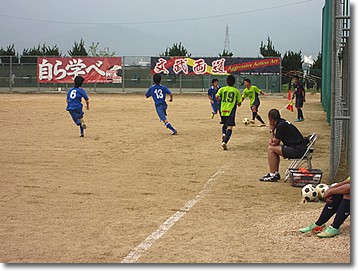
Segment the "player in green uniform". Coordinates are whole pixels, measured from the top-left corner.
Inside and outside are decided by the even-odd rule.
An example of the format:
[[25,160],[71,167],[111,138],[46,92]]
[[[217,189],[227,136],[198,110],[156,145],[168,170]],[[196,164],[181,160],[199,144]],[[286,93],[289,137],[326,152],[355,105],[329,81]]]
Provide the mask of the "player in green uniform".
[[216,95],[216,99],[221,102],[220,109],[221,120],[221,124],[223,124],[222,129],[222,146],[224,150],[227,150],[227,144],[232,134],[232,130],[234,126],[236,126],[235,122],[236,108],[240,106],[242,99],[241,94],[238,89],[234,87],[235,82],[235,78],[232,74],[227,77],[227,86],[223,87],[219,89]]
[[262,123],[258,126],[266,126],[265,122],[262,119],[258,114],[258,110],[260,103],[259,94],[266,95],[264,96],[268,95],[255,86],[251,84],[251,80],[249,79],[244,79],[244,83],[246,88],[244,89],[242,97],[243,102],[245,98],[249,97],[250,101],[250,108],[252,112],[252,120],[250,121],[253,125],[255,122],[255,118],[261,122]]

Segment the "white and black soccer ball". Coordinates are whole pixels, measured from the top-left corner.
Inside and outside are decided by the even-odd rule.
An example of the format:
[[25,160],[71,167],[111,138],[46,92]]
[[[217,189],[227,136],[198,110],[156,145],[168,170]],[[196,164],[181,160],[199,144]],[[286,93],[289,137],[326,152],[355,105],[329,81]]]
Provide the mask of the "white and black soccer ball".
[[250,124],[250,120],[248,118],[244,118],[242,121],[244,125],[249,125]]
[[330,188],[329,187],[327,184],[320,183],[322,184],[318,184],[315,189],[316,189],[317,195],[318,198],[322,200],[325,192],[326,191]]
[[302,198],[304,202],[308,202],[315,201],[317,198],[318,194],[315,188],[312,184],[308,184],[303,187],[301,191]]

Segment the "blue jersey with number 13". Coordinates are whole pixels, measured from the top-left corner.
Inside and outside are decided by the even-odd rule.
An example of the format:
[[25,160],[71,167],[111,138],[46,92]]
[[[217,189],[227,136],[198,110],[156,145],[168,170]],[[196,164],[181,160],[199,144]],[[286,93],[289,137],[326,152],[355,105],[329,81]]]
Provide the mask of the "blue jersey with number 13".
[[153,84],[148,90],[146,94],[147,99],[148,98],[151,96],[153,99],[155,103],[155,106],[164,105],[166,104],[165,100],[166,98],[166,94],[171,94],[171,91],[165,86],[158,84]]
[[81,88],[72,88],[68,91],[67,96],[68,104],[66,110],[78,110],[82,109],[82,99],[83,97],[86,101],[87,100],[89,99],[85,90]]

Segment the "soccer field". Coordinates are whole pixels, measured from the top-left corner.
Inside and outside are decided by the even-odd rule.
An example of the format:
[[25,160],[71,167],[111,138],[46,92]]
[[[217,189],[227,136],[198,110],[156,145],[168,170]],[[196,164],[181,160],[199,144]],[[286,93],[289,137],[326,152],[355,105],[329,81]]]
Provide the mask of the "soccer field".
[[[237,125],[234,129],[228,151],[223,151],[221,145],[221,128],[218,118],[210,119],[210,106],[206,95],[174,95],[174,103],[169,103],[168,118],[179,133],[174,137],[159,121],[152,101],[141,95],[110,95],[90,94],[91,110],[84,113],[87,127],[85,138],[79,138],[79,130],[65,110],[65,95],[43,94],[39,95],[1,94],[0,99],[0,208],[2,218],[0,236],[0,262],[77,262],[84,263],[121,262],[134,253],[138,263],[265,263],[278,262],[291,263],[350,262],[350,218],[341,226],[342,234],[332,239],[319,239],[312,234],[301,235],[297,230],[315,221],[324,205],[323,203],[301,203],[300,189],[292,187],[281,180],[277,183],[262,183],[257,179],[268,172],[267,153],[269,131],[268,127],[244,126],[240,120],[250,116],[249,101],[245,101],[237,112]],[[323,183],[328,180],[330,144],[330,130],[318,96],[308,94],[304,109],[305,121],[296,125],[305,136],[313,132],[318,134],[313,159],[313,167],[324,170]],[[265,121],[270,108],[282,109],[288,102],[284,98],[264,97],[261,101],[260,113]],[[296,112],[292,113],[285,109],[281,115],[291,122],[296,118]],[[289,164],[287,160],[281,160],[281,177]],[[162,224],[172,217],[171,224]]]

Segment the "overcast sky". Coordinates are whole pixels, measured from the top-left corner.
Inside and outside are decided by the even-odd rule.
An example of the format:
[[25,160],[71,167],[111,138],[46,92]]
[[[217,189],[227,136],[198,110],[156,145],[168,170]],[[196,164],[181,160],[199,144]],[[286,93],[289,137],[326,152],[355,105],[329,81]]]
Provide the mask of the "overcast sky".
[[0,19],[0,47],[5,47],[13,42],[19,54],[25,48],[31,47],[44,42],[49,45],[57,44],[65,55],[72,46],[74,41],[83,38],[87,47],[93,42],[100,42],[101,47],[108,47],[118,55],[157,55],[175,42],[182,42],[193,56],[216,56],[224,49],[225,27],[229,24],[230,50],[237,56],[251,56],[255,57],[259,55],[260,42],[270,36],[276,48],[283,53],[288,50],[296,51],[301,50],[303,54],[316,56],[321,47],[321,17],[324,0],[198,0],[183,0],[179,1],[163,0],[132,0],[128,1],[114,0],[99,1],[88,0],[1,0]]

